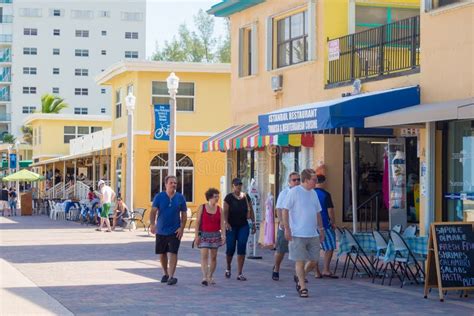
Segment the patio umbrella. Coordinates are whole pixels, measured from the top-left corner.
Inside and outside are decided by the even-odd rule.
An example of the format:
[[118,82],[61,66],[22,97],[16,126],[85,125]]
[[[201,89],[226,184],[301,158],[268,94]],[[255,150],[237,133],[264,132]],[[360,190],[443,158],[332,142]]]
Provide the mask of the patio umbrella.
[[20,171],[12,174],[3,178],[2,181],[6,182],[15,181],[19,181],[32,182],[40,180],[44,180],[44,177],[36,173],[30,171],[26,169],[24,169]]

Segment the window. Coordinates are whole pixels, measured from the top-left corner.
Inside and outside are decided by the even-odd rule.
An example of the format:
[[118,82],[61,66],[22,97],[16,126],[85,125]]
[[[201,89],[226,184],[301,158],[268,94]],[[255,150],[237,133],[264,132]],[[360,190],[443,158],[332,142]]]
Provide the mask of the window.
[[88,88],[75,88],[75,95],[88,95]]
[[106,36],[107,35],[107,31],[106,30],[102,30],[101,33],[102,36]]
[[101,114],[105,114],[106,112],[106,108],[101,108]]
[[101,50],[101,55],[106,55],[106,50]]
[[125,39],[138,39],[138,32],[125,32]]
[[278,68],[303,62],[308,60],[308,26],[307,24],[308,20],[306,11],[300,12],[282,19],[276,21],[277,30],[277,34],[276,38],[277,42],[276,48],[277,52],[277,66]]
[[125,51],[125,58],[138,58],[138,51]]
[[120,118],[122,115],[122,111],[121,94],[121,89],[117,89],[115,93],[115,116],[116,118]]
[[431,8],[434,9],[445,6],[457,3],[468,2],[470,2],[470,0],[429,0],[431,3]]
[[76,138],[76,127],[74,126],[64,126],[64,142],[65,144],[70,142],[70,140]]
[[53,32],[53,36],[60,36],[60,29],[54,29]]
[[110,17],[110,11],[99,11],[98,16],[101,17]]
[[253,75],[257,73],[257,66],[256,62],[258,57],[256,52],[257,46],[257,42],[256,35],[257,37],[256,26],[256,22],[250,27],[243,28],[239,30],[239,76],[242,77]]
[[80,107],[75,107],[74,110],[74,114],[83,115],[87,115],[88,113],[88,108]]
[[20,11],[20,16],[29,17],[41,17],[42,15],[42,10],[39,8],[21,8]]
[[75,76],[88,76],[88,69],[75,69]]
[[54,16],[58,17],[63,16],[63,12],[62,11],[64,10],[58,9],[52,9],[51,14],[53,16]]
[[87,10],[72,10],[71,13],[71,17],[77,19],[92,19],[93,17],[93,11]]
[[36,94],[36,87],[23,87],[23,94]]
[[35,36],[39,35],[38,34],[38,32],[37,28],[24,28],[24,35]]
[[102,130],[102,127],[91,127],[91,133],[93,133],[98,132]]
[[60,55],[60,49],[58,48],[53,48],[53,55]]
[[127,21],[142,21],[143,19],[143,13],[137,12],[121,12],[121,19]]
[[89,55],[89,50],[85,49],[75,49],[75,56],[82,57],[88,57]]
[[59,87],[53,87],[52,89],[52,93],[57,94],[59,94]]
[[36,106],[23,106],[22,109],[22,113],[25,114],[30,114],[35,112],[36,110]]
[[23,54],[26,55],[37,55],[37,48],[32,48],[26,47],[24,48],[23,49]]
[[56,74],[60,74],[60,69],[58,68],[53,68],[53,74],[58,75]]
[[[176,163],[177,191],[184,195],[186,202],[193,202],[194,198],[194,168],[192,160],[187,156],[178,152],[176,155]],[[154,157],[150,164],[151,174],[150,180],[151,184],[150,200],[153,200],[154,196],[165,189],[165,185],[164,181],[167,175],[168,169],[168,153],[161,153]]]
[[35,67],[23,67],[23,74],[36,75],[37,73],[37,68]]
[[105,88],[101,88],[101,93],[104,94],[106,93],[106,89]]
[[356,5],[355,29],[357,33],[368,29],[377,27],[400,20],[418,15],[420,14],[419,9],[400,8],[382,7],[376,7]]
[[75,37],[89,37],[89,31],[87,30],[76,30],[75,33]]
[[[184,82],[180,82],[178,92],[176,98],[176,106],[177,111],[183,111],[190,112],[194,111],[194,99],[195,87],[194,83]],[[152,83],[152,104],[169,104],[169,97],[167,85],[166,81],[156,81]]]

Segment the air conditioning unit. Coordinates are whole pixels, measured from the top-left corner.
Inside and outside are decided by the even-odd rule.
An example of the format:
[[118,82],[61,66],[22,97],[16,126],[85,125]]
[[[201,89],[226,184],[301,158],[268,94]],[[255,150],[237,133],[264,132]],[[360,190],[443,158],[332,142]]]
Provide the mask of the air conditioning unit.
[[272,76],[271,81],[272,90],[275,92],[280,91],[282,90],[283,78],[283,76],[281,75],[275,75],[277,76]]

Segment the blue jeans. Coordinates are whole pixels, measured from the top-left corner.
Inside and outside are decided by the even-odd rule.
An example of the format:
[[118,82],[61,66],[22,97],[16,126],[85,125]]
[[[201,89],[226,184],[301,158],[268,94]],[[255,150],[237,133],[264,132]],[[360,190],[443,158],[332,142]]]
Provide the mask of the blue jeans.
[[12,201],[9,201],[9,205],[11,210],[11,214],[9,215],[14,215],[12,214],[16,215],[16,209],[17,203],[16,199],[15,201],[10,200]]
[[246,248],[250,230],[248,225],[244,225],[239,227],[232,227],[231,230],[226,230],[226,254],[229,256],[233,256],[235,252],[236,248],[236,242],[237,244],[237,255],[246,255]]

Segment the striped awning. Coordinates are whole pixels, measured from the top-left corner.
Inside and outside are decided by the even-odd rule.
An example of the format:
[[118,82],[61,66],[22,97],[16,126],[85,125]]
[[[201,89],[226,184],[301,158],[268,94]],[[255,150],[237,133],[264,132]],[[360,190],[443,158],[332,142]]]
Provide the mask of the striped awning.
[[312,147],[314,142],[313,134],[291,134],[281,135],[263,136],[259,135],[259,128],[258,124],[246,124],[233,126],[215,135],[201,143],[201,151],[204,152],[219,151],[223,152],[231,150],[246,149],[256,149],[263,148],[267,146],[289,146],[298,147],[303,146],[308,147]]

